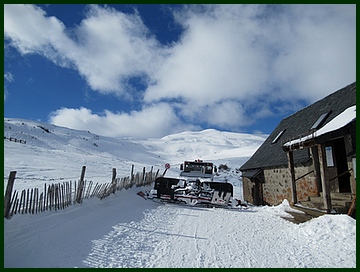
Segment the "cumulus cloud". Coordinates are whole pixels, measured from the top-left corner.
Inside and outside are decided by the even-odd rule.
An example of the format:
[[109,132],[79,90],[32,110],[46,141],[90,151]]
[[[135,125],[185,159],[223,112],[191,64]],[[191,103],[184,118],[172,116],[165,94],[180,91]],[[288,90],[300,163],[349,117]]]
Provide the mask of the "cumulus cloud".
[[127,80],[132,77],[149,77],[154,69],[156,71],[161,55],[161,48],[155,38],[151,36],[148,30],[137,13],[131,14],[125,14],[114,10],[110,8],[101,8],[97,6],[91,6],[90,11],[87,18],[85,18],[77,29],[77,37],[81,39],[76,48],[76,52],[71,57],[79,71],[85,77],[92,88],[101,92],[109,92],[121,94],[127,91]]
[[[80,130],[87,130],[91,129],[91,132],[101,135],[113,137],[124,137],[129,136],[141,138],[148,137],[161,137],[170,132],[175,133],[181,131],[184,127],[180,120],[176,116],[173,110],[168,104],[161,103],[154,106],[144,108],[140,111],[133,111],[129,113],[115,113],[105,110],[103,114],[98,114],[94,113],[89,109],[82,107],[78,109],[68,108],[62,108],[51,113],[50,118],[51,123],[61,126],[63,126]],[[185,128],[191,130],[196,128],[190,125]]]
[[[185,124],[216,126],[223,129],[241,129],[255,122],[257,118],[264,118],[288,110],[290,100],[293,107],[299,101],[311,103],[356,80],[356,5],[184,5],[173,11],[174,20],[182,30],[179,40],[171,44],[163,45],[151,33],[136,10],[129,15],[109,7],[90,5],[85,18],[74,29],[66,29],[63,23],[56,18],[47,16],[44,11],[34,5],[4,5],[4,33],[7,40],[23,54],[32,53],[41,54],[60,65],[74,69],[84,78],[92,90],[105,94],[116,94],[120,99],[124,97],[140,99],[143,104],[141,111],[126,113],[112,113],[105,110],[103,115],[94,114],[88,109],[61,109],[55,112],[51,120],[58,124],[68,124],[80,128],[93,127],[113,135],[130,133],[135,125],[147,128],[152,136],[158,133],[148,122],[151,117],[159,120],[161,132]],[[135,92],[130,80],[134,79],[141,80],[142,89]],[[126,123],[129,129],[118,130],[114,124],[121,121]]]
[[47,50],[51,50],[51,45],[56,43],[63,36],[64,26],[59,20],[54,17],[46,17],[46,13],[42,9],[32,5],[16,5],[4,5],[4,32],[5,36],[11,38],[13,47],[14,45],[22,54],[31,53],[43,53]]
[[128,79],[135,76],[143,76],[147,77],[156,69],[161,55],[158,42],[150,34],[137,12],[130,14],[121,13],[111,8],[92,5],[88,8],[87,17],[83,19],[79,25],[73,29],[65,29],[64,24],[54,17],[48,17],[44,11],[33,5],[4,5],[4,29],[5,37],[11,41],[11,45],[17,48],[22,54],[35,53],[41,54],[53,61],[57,64],[75,69],[81,74],[92,89],[107,94],[114,93],[120,96],[126,92]]
[[[177,13],[177,20],[185,28],[181,39],[172,49],[172,53],[155,75],[155,83],[148,88],[144,96],[146,101],[162,101],[173,98],[183,98],[186,115],[193,115],[215,125],[225,128],[241,123],[246,126],[249,118],[271,113],[268,106],[272,103],[282,103],[285,110],[289,100],[293,102],[301,99],[311,103],[355,80],[355,31],[356,19],[354,6],[322,5],[294,5],[278,6],[256,5],[220,5],[201,8],[189,8]],[[213,116],[209,121],[209,108],[223,116],[231,116],[233,122]],[[220,105],[230,105],[222,109],[232,114],[219,113]],[[258,103],[258,101],[267,101],[267,103]]]
[[[282,87],[282,94],[286,100],[290,98],[303,99],[313,102],[342,87],[355,81],[356,77],[356,16],[355,7],[351,5],[290,5],[286,12],[282,15],[281,25],[278,29],[277,34],[272,37],[278,39],[277,47],[283,49],[274,60],[272,73],[273,81]],[[280,25],[272,20],[271,24]]]

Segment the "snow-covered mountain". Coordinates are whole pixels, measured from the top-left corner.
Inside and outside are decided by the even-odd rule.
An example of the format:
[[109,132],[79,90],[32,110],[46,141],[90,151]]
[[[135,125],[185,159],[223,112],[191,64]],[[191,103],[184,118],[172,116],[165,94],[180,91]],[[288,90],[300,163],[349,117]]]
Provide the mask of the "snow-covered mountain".
[[257,135],[217,131],[212,129],[196,132],[184,132],[170,135],[157,139],[142,139],[114,138],[96,135],[88,131],[80,131],[39,122],[20,119],[4,118],[4,171],[5,177],[12,171],[17,171],[17,180],[14,186],[19,188],[39,186],[46,182],[58,182],[62,180],[77,180],[80,176],[82,165],[86,166],[85,178],[99,182],[110,182],[112,175],[112,168],[116,168],[118,177],[129,176],[133,164],[136,171],[141,171],[145,166],[148,172],[151,166],[162,171],[165,163],[170,163],[171,167],[166,174],[177,176],[179,172],[179,164],[185,160],[201,159],[214,162],[216,165],[225,164],[233,169],[238,168],[252,155],[265,139],[267,135]]
[[[22,214],[4,220],[4,267],[27,268],[90,268],[135,268],[259,268],[340,267],[356,267],[356,220],[346,215],[325,215],[297,225],[280,217],[291,217],[288,211],[296,212],[285,199],[281,205],[257,207],[252,205],[230,209],[197,207],[154,202],[137,196],[138,190],[150,190],[150,186],[140,188],[134,187],[119,191],[102,200],[95,198],[71,206],[65,210],[47,211],[37,214]],[[84,131],[78,131],[37,122],[17,119],[4,119],[5,138],[4,143],[4,161],[5,177],[11,171],[16,170],[15,190],[72,179],[78,180],[83,164],[88,167],[84,178],[100,182],[110,182],[113,168],[117,168],[118,176],[128,176],[132,163],[138,171],[152,166],[164,169],[164,162],[172,163],[167,175],[176,175],[179,163],[184,160],[201,159],[214,161],[217,165],[226,164],[233,170],[221,172],[216,178],[229,180],[234,185],[234,197],[241,196],[241,182],[234,168],[239,167],[267,137],[207,130],[198,132],[185,132],[156,139],[140,140],[107,138]]]

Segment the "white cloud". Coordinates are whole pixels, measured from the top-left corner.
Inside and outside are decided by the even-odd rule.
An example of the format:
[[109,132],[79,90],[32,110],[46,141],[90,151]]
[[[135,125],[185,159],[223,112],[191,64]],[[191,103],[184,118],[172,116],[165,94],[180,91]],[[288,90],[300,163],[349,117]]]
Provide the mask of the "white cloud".
[[272,73],[275,82],[282,87],[282,94],[285,99],[295,98],[296,99],[305,99],[311,103],[342,87],[353,82],[356,78],[356,19],[355,6],[351,5],[290,5],[287,11],[282,18],[282,25],[278,29],[275,38],[283,44],[277,46],[283,49],[279,56],[275,58]]
[[126,91],[126,83],[128,79],[134,76],[147,76],[151,75],[152,71],[157,69],[161,49],[155,38],[151,36],[137,13],[133,14],[125,14],[109,8],[101,8],[97,6],[91,6],[88,17],[84,19],[77,29],[77,36],[80,41],[77,45],[76,52],[71,56],[79,71],[85,77],[92,88],[101,92],[113,92],[120,94]]
[[10,83],[14,81],[14,78],[12,74],[13,73],[7,72],[5,73],[4,74],[4,100],[5,102],[9,95],[9,94],[8,90],[6,86],[6,83]]
[[11,74],[13,73],[7,72],[5,73],[4,74],[4,80],[7,82],[13,82],[14,80],[14,76]]
[[44,11],[36,6],[32,5],[26,5],[15,4],[11,5],[4,5],[4,31],[5,37],[11,38],[13,45],[22,53],[43,52],[50,49],[51,43],[55,43],[63,34],[64,26],[59,20],[54,17],[46,17]]
[[181,40],[172,48],[172,52],[165,61],[163,66],[155,73],[155,84],[149,87],[145,94],[145,101],[160,100],[164,98],[176,98],[181,97],[200,106],[209,106],[223,99],[231,99],[235,97],[244,97],[252,93],[261,93],[263,84],[267,79],[267,62],[264,53],[251,43],[257,38],[250,30],[254,30],[255,25],[245,26],[239,25],[237,21],[232,18],[214,18],[205,14],[192,14],[185,17],[186,21],[181,23],[187,27]]
[[[269,111],[271,103],[276,103],[279,111],[282,103],[285,110],[289,100],[293,104],[300,99],[311,103],[355,80],[355,31],[356,19],[354,6],[322,5],[293,5],[277,6],[255,5],[219,5],[199,10],[190,8],[176,14],[177,21],[184,27],[184,32],[179,42],[172,48],[172,52],[161,67],[155,74],[155,84],[149,86],[144,96],[146,102],[165,101],[175,98],[183,100],[183,115],[192,117],[193,122],[198,119],[223,128],[232,128],[249,124],[249,118],[264,116],[270,116],[274,113]],[[213,118],[214,111],[224,118]],[[229,113],[219,114],[220,109]],[[234,121],[226,120],[225,115]],[[260,99],[262,106],[257,105]],[[233,107],[222,107],[229,104]]]
[[118,12],[111,8],[102,8],[95,5],[89,6],[87,17],[83,19],[80,25],[74,29],[65,29],[64,25],[57,19],[53,17],[47,17],[44,11],[34,5],[5,5],[4,28],[5,37],[11,40],[12,45],[22,53],[40,53],[60,65],[74,68],[82,75],[92,89],[104,93],[113,93],[120,95],[127,91],[127,80],[134,76],[148,76],[157,68],[161,55],[159,45],[155,38],[151,36],[137,13],[129,14]]
[[[93,5],[88,8],[87,15],[75,29],[68,29],[56,18],[47,16],[41,9],[30,5],[4,5],[4,36],[22,53],[40,53],[60,65],[76,69],[92,89],[104,94],[114,93],[119,96],[134,96],[128,82],[133,77],[141,78],[146,89],[139,91],[144,99],[143,109],[138,112],[116,114],[106,111],[102,116],[91,113],[88,109],[64,109],[57,111],[53,118],[56,122],[85,128],[90,123],[98,130],[113,130],[114,121],[125,120],[130,128],[134,124],[147,128],[153,136],[157,133],[148,123],[151,114],[161,123],[160,131],[172,130],[166,123],[180,125],[180,119],[188,119],[196,125],[205,124],[227,129],[243,127],[261,118],[275,114],[274,104],[277,112],[287,109],[290,100],[293,105],[302,100],[311,103],[356,80],[356,5],[197,5],[183,6],[174,12],[174,20],[184,29],[177,43],[163,46],[151,34],[138,13],[126,14],[107,7]],[[126,128],[122,128],[118,135],[123,135]],[[153,106],[161,101],[161,106]]]
[[83,107],[79,109],[75,109],[63,108],[51,113],[50,118],[50,123],[60,126],[81,130],[90,130],[94,133],[105,136],[116,137],[128,137],[128,136],[140,138],[162,137],[168,133],[175,133],[181,131],[185,128],[191,130],[195,128],[194,126],[183,124],[181,122],[176,116],[173,110],[168,104],[161,103],[159,104],[144,108],[140,111],[133,111],[129,113],[114,113],[107,111],[100,115],[92,112],[91,110]]

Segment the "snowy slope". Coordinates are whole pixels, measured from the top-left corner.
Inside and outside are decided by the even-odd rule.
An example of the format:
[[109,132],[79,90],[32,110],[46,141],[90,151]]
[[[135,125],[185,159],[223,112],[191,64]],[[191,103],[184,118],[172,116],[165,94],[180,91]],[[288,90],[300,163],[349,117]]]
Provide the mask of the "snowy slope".
[[287,202],[275,207],[250,207],[246,209],[229,210],[218,208],[210,209],[157,203],[135,196],[139,188],[134,187],[128,190],[123,190],[103,200],[91,199],[80,205],[75,205],[62,212],[45,212],[38,215],[20,215],[4,221],[4,267],[63,267],[152,268],[160,267],[207,268],[218,267],[259,268],[269,268],[352,267],[356,267],[356,220],[346,215],[326,215],[298,225],[292,223],[281,218],[290,208]]
[[[110,182],[112,175],[112,168],[116,168],[118,177],[129,176],[131,169],[131,165],[135,165],[135,171],[141,172],[144,166],[149,171],[151,166],[164,172],[164,163],[171,163],[171,168],[166,175],[179,175],[179,164],[185,160],[203,159],[212,161],[216,164],[226,164],[234,169],[240,167],[265,140],[266,135],[255,135],[224,132],[213,130],[206,130],[198,132],[185,132],[164,137],[160,139],[122,139],[100,136],[87,131],[79,131],[49,124],[26,120],[5,118],[4,123],[4,136],[8,139],[4,139],[4,171],[5,177],[12,171],[17,171],[17,180],[15,184],[16,188],[40,186],[46,182],[58,182],[62,180],[78,180],[83,165],[87,166],[85,178],[97,182]],[[26,144],[10,141],[9,137],[27,142]]]
[[[281,218],[292,216],[285,211],[294,211],[285,199],[281,205],[273,207],[239,207],[232,209],[213,208],[209,209],[189,206],[157,203],[135,195],[140,190],[149,190],[150,187],[134,188],[121,190],[102,200],[93,198],[59,211],[48,211],[38,214],[15,215],[10,220],[4,219],[4,267],[40,268],[45,267],[127,267],[240,267],[356,267],[356,220],[346,215],[326,215],[298,225]],[[242,195],[242,184],[236,169],[253,153],[267,136],[231,133],[212,130],[197,132],[185,132],[156,139],[116,139],[99,136],[86,131],[78,131],[26,120],[4,119],[4,151],[5,187],[8,173],[13,170],[18,171],[14,189],[19,190],[51,182],[79,178],[82,165],[87,165],[85,178],[100,182],[110,182],[112,167],[117,168],[118,176],[128,176],[132,163],[138,171],[151,166],[163,168],[166,161],[172,165],[166,175],[177,175],[179,162],[189,159],[201,159],[214,161],[217,165],[226,164],[232,169],[220,173],[215,179],[230,181],[234,186],[234,195],[240,199]],[[25,141],[26,144],[10,141],[10,137]]]

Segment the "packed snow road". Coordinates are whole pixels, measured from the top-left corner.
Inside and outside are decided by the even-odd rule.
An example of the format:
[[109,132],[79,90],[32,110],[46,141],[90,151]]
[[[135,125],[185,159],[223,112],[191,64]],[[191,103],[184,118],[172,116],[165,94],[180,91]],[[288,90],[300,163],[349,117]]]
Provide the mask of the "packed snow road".
[[[201,208],[171,204],[164,204],[147,213],[142,221],[125,224],[118,224],[105,238],[95,241],[93,250],[84,262],[86,266],[95,267],[166,267],[173,268],[180,267],[203,268],[250,267],[343,267],[345,260],[349,258],[348,253],[340,253],[338,249],[330,249],[326,246],[330,241],[323,241],[324,248],[319,244],[316,238],[314,242],[306,228],[298,228],[292,223],[258,208],[233,210],[217,208]],[[323,256],[331,257],[331,262],[324,263]]]
[[[72,207],[62,212],[36,215],[18,215],[10,220],[5,220],[5,234],[4,253],[5,267],[179,267],[197,268],[228,267],[356,267],[356,221],[345,215],[326,215],[298,225],[285,220],[280,216],[286,216],[285,210],[290,208],[286,202],[276,207],[251,207],[244,209],[201,208],[182,205],[157,203],[135,196],[139,189],[133,188],[126,191],[122,191],[102,201],[93,199],[79,207]],[[31,259],[27,257],[31,251]]]

